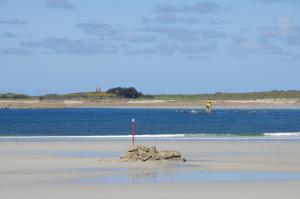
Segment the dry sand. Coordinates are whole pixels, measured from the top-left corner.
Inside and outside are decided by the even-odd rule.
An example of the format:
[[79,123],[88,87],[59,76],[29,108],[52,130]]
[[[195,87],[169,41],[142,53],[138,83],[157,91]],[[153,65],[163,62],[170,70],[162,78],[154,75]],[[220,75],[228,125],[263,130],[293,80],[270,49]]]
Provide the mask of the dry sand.
[[[187,108],[196,109],[203,108],[205,104],[205,100],[166,100],[168,101],[160,100],[131,100],[121,99],[119,100],[97,100],[93,101],[83,100],[46,100],[42,101],[36,100],[0,100],[0,107],[17,108]],[[212,100],[214,108],[300,108],[300,100],[292,99],[264,99],[262,100]]]
[[[167,149],[172,150],[179,150],[188,161],[184,163],[120,162],[118,158],[127,148],[130,140],[104,139],[84,140],[17,140],[4,141],[0,139],[0,199],[23,199],[72,198],[76,199],[103,198],[200,198],[226,198],[230,199],[239,198],[296,198],[300,198],[300,179],[292,180],[272,180],[268,179],[258,180],[208,180],[186,180],[180,181],[180,175],[196,172],[211,173],[216,174],[224,172],[285,173],[300,173],[300,140],[182,140],[166,140],[162,139],[156,140],[137,140],[138,144],[151,145],[156,145],[159,150]],[[161,181],[165,177],[170,181]],[[100,179],[109,179],[104,182]]]

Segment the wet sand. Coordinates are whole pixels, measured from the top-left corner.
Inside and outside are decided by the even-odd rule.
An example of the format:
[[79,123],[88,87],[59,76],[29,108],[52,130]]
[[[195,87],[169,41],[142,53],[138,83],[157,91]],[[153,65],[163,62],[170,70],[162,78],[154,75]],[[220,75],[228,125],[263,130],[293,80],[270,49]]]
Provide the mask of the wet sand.
[[138,139],[136,143],[150,146],[155,145],[160,150],[179,150],[188,161],[183,163],[153,162],[122,162],[118,159],[130,144],[130,140],[124,139],[84,139],[72,140],[68,139],[58,140],[53,139],[27,140],[22,139],[18,140],[13,139],[7,140],[0,139],[0,195],[1,199],[22,198],[130,198],[237,198],[299,198],[300,194],[300,140],[195,140],[173,139]]

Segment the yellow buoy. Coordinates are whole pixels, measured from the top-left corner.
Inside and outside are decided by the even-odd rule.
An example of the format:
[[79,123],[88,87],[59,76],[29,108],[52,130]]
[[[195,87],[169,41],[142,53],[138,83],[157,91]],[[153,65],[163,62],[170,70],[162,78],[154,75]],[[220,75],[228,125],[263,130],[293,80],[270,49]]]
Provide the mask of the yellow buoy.
[[212,111],[212,101],[210,100],[206,100],[205,109],[206,113],[211,113]]

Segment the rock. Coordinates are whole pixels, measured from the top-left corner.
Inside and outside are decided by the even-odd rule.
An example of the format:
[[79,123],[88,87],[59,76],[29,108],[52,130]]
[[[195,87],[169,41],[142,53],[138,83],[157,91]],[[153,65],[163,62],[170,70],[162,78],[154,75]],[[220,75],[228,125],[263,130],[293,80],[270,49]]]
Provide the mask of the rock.
[[138,151],[136,150],[138,149],[137,145],[133,146],[130,146],[127,151],[130,152]]
[[181,161],[185,162],[187,160],[184,158],[182,158],[182,156],[180,152],[176,151],[160,151],[160,152],[156,150],[156,147],[152,146],[153,147],[148,147],[141,145],[136,145],[128,148],[127,152],[121,159],[125,161],[135,161],[139,160],[144,161],[154,160],[152,161],[169,160]]
[[140,150],[145,152],[149,152],[150,150],[150,148],[142,145],[137,145],[138,150]]
[[142,159],[142,161],[146,161],[150,159],[151,158],[153,157],[149,155],[148,156],[146,155],[141,157]]
[[163,159],[168,159],[177,158],[181,158],[181,154],[179,152],[175,151],[161,151],[159,154],[160,158]]
[[155,155],[157,153],[156,149],[157,148],[153,146],[151,147],[150,148],[149,153],[153,155]]

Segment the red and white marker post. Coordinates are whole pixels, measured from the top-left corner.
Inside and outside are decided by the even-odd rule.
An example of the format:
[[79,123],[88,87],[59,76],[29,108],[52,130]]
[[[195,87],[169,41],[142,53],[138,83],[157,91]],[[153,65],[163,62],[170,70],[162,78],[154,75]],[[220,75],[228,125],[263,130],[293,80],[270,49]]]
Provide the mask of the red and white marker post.
[[135,128],[135,120],[133,117],[132,122],[132,144],[134,147],[134,142]]

